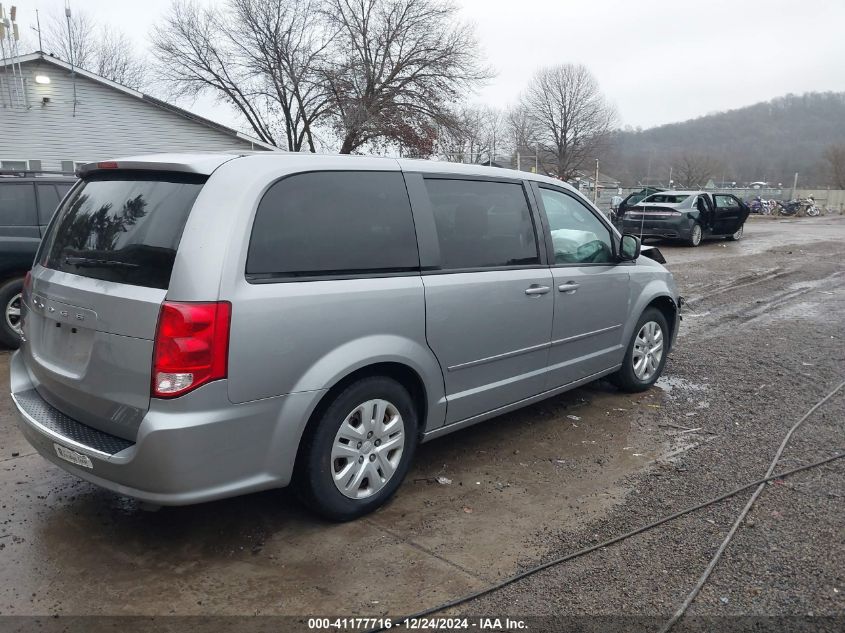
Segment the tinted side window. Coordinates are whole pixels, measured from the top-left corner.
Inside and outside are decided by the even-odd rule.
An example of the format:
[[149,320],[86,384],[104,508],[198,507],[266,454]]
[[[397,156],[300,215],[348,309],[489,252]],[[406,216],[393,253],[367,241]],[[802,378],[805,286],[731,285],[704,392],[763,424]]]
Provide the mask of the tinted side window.
[[254,222],[247,260],[247,274],[253,276],[340,274],[386,271],[396,272],[417,269],[420,265],[410,204],[402,175],[397,172],[313,172],[289,176],[272,185],[260,202]]
[[58,191],[55,185],[51,184],[37,184],[38,200],[38,212],[39,224],[44,225],[48,224],[50,219],[58,206],[60,199]]
[[30,183],[0,183],[0,226],[37,226],[34,186]]
[[541,195],[550,227],[555,256],[555,263],[609,263],[614,261],[610,231],[588,208],[574,197],[559,191],[541,188]]
[[521,184],[483,181],[438,179],[426,179],[425,183],[432,206],[439,242],[442,268],[449,269],[527,265],[539,264],[536,236],[524,190]]

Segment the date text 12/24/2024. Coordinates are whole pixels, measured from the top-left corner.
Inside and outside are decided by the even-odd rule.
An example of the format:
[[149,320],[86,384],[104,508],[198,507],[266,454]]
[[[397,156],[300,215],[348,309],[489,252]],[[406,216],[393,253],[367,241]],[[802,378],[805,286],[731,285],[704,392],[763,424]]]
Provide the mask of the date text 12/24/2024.
[[339,631],[347,631],[398,629],[425,631],[468,630],[501,631],[528,631],[526,621],[518,619],[489,617],[469,618],[456,617],[450,618],[425,617],[400,619],[395,621],[390,618],[376,618],[351,617],[347,618],[308,618],[308,630]]

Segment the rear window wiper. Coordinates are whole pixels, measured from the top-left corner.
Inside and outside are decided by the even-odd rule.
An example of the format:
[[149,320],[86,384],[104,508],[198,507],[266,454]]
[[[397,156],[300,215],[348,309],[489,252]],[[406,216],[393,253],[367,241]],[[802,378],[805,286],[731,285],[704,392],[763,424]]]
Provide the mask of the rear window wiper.
[[65,257],[63,261],[67,264],[79,267],[100,267],[98,266],[115,267],[138,268],[140,265],[121,261],[99,258],[73,257]]

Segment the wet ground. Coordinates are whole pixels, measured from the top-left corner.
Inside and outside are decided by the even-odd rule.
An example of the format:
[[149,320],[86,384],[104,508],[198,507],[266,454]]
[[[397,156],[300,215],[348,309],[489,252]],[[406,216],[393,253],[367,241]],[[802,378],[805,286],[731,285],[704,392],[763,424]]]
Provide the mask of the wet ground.
[[[414,467],[392,503],[368,518],[338,526],[312,518],[285,490],[198,506],[146,512],[136,503],[77,480],[35,455],[16,429],[8,396],[0,395],[0,615],[406,614],[479,588],[534,563],[620,533],[763,475],[786,429],[845,375],[845,218],[749,221],[742,242],[708,242],[696,249],[659,244],[690,305],[664,378],[650,391],[631,398],[600,382],[421,446]],[[701,614],[845,614],[845,460],[796,476],[763,493],[749,528],[742,528],[691,612]],[[692,586],[748,496],[742,496],[626,542],[547,571],[452,612],[480,614],[670,614]],[[845,448],[845,394],[838,395],[808,421],[784,455],[784,470]],[[8,384],[8,353],[0,354],[0,384]]]

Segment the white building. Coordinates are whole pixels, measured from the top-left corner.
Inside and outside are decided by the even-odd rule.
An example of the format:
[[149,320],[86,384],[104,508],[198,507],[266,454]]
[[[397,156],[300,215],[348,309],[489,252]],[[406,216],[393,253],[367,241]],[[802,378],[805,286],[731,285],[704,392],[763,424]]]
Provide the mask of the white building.
[[69,63],[40,52],[0,61],[0,169],[21,169],[55,171],[73,171],[78,164],[122,156],[162,152],[183,152],[271,150],[275,147],[150,96],[78,68],[72,70]]

